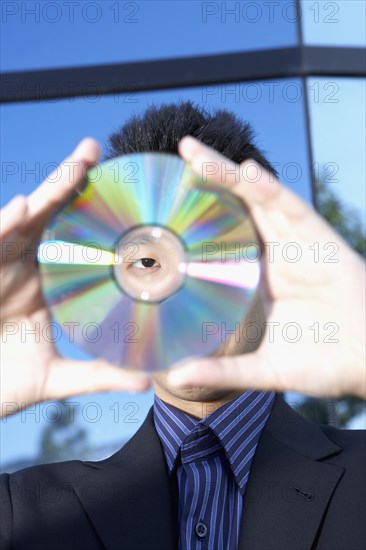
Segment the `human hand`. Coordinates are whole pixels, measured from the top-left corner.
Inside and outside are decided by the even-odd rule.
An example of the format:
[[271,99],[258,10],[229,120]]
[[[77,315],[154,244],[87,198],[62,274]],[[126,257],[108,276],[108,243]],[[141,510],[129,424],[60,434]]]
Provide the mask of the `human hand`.
[[50,338],[45,339],[42,330],[49,325],[51,318],[42,294],[36,256],[36,250],[44,228],[52,215],[72,193],[85,176],[87,168],[96,163],[100,155],[98,143],[87,137],[81,142],[73,153],[29,196],[17,196],[1,210],[1,226],[0,235],[2,255],[0,273],[1,281],[0,294],[2,305],[0,318],[2,349],[1,354],[1,416],[13,413],[22,408],[41,401],[66,398],[74,395],[108,391],[142,391],[147,389],[150,383],[147,373],[132,372],[110,365],[105,360],[79,361],[61,358]]
[[[194,385],[235,389],[254,389],[299,392],[315,396],[333,396],[353,395],[365,398],[366,373],[365,366],[365,263],[329,225],[306,203],[253,161],[247,161],[239,166],[191,137],[185,137],[180,143],[180,154],[200,177],[205,176],[219,187],[227,188],[243,201],[250,213],[264,245],[274,243],[272,259],[266,252],[263,259],[263,297],[267,320],[267,330],[259,347],[255,352],[233,356],[189,360],[183,365],[171,369],[168,380],[173,385],[182,387]],[[290,261],[282,252],[288,249],[288,243],[296,243]],[[286,326],[298,330],[297,334],[283,332]],[[301,251],[300,260],[293,262],[294,251]]]

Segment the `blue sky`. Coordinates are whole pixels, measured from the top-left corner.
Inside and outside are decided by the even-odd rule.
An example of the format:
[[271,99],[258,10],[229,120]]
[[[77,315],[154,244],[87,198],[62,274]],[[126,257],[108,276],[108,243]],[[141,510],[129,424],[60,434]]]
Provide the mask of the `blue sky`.
[[[291,5],[284,12],[284,3],[269,2],[244,2],[154,1],[132,2],[58,2],[58,8],[54,7],[55,2],[8,2],[4,0],[1,7],[2,28],[1,37],[1,71],[7,71],[130,61],[296,45],[296,26]],[[236,84],[188,89],[95,97],[91,94],[82,98],[26,104],[9,104],[1,107],[1,154],[3,163],[1,185],[1,204],[18,193],[28,194],[50,170],[53,163],[59,163],[85,135],[98,139],[104,149],[109,134],[114,131],[133,113],[142,111],[150,104],[189,99],[203,105],[208,109],[227,108],[251,122],[256,130],[256,141],[276,166],[283,181],[306,199],[310,199],[310,185],[306,144],[302,85],[298,79],[245,84]],[[362,154],[365,139],[362,105],[365,93],[364,85],[360,80],[324,79],[317,78],[309,81],[311,104],[310,114],[315,147],[314,158],[321,165],[335,161],[339,167],[339,178],[334,187],[347,202],[362,210],[364,195]],[[95,445],[127,438],[139,427],[152,401],[152,392],[143,395],[117,394],[76,398],[79,410],[89,402],[99,402],[103,417],[96,423],[81,419]],[[324,2],[318,2],[318,14],[311,7],[315,2],[303,2],[304,36],[309,43],[330,44],[336,36],[339,45],[362,45],[365,31],[360,23],[364,2],[336,2],[339,9],[335,15]],[[4,462],[36,454],[40,434],[46,422],[39,407],[40,421],[34,416],[16,416],[3,422],[1,453]],[[122,407],[131,402],[136,403],[138,423],[111,422],[116,401]],[[76,357],[85,357],[83,353],[63,341],[60,345],[61,352]],[[329,102],[329,93],[333,90],[336,102]]]

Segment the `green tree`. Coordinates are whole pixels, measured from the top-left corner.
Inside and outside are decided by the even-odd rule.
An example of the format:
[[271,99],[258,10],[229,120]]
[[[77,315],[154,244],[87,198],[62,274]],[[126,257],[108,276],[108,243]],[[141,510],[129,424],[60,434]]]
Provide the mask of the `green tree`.
[[88,440],[87,431],[79,426],[77,416],[66,400],[62,400],[54,403],[54,409],[47,417],[48,424],[43,431],[40,443],[40,449],[37,463],[44,463],[57,462],[65,460],[82,459],[86,456],[91,449]]
[[344,204],[324,181],[316,181],[316,202],[318,211],[339,234],[347,241],[349,245],[363,257],[366,258],[366,238],[363,228],[362,219],[359,211]]
[[[366,239],[363,227],[361,214],[355,209],[344,204],[324,179],[316,181],[316,203],[318,211],[327,221],[348,243],[351,247],[363,257],[366,258]],[[300,411],[302,415],[309,419],[323,423],[327,423],[337,425],[341,427],[345,426],[349,420],[361,412],[365,409],[365,405],[363,401],[355,397],[349,397],[337,401],[325,399],[306,398],[300,406]]]

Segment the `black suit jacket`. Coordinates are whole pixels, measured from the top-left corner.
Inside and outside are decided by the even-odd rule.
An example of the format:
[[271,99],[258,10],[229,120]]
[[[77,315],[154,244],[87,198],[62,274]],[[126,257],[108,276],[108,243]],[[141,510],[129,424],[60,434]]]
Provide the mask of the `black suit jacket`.
[[[154,427],[151,408],[140,429],[122,449],[108,459],[98,462],[73,461],[32,467],[12,474],[2,475],[1,518],[2,550],[13,548],[17,550],[102,550],[177,550],[178,540],[177,515],[177,486],[174,478],[170,481],[160,441]],[[262,434],[253,462],[244,502],[238,550],[364,550],[366,546],[365,521],[365,441],[364,432],[343,431],[306,421],[292,410],[278,395],[270,417]]]

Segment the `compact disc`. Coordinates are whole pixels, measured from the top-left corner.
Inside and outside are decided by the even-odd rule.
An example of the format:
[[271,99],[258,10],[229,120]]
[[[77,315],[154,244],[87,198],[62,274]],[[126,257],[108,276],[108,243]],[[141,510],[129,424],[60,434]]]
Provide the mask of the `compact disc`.
[[223,353],[231,341],[239,344],[245,337],[245,318],[253,303],[260,277],[260,249],[256,232],[241,202],[229,192],[195,176],[188,165],[175,155],[155,153],[139,153],[114,158],[90,169],[84,186],[52,218],[42,236],[38,251],[38,258],[43,292],[54,321],[70,341],[79,345],[91,354],[125,367],[152,371],[161,370],[188,356],[206,356]]

